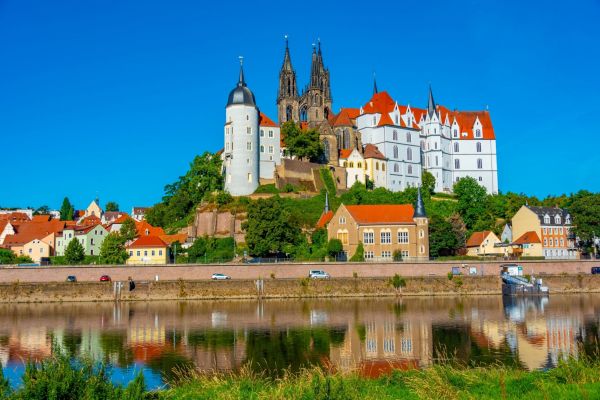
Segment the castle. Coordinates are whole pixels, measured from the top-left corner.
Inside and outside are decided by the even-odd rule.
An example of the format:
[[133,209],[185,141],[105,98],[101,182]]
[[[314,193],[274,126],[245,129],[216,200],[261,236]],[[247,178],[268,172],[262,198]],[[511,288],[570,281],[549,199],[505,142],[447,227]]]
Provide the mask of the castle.
[[[429,171],[436,179],[435,192],[451,192],[454,183],[464,177],[472,177],[490,193],[498,193],[496,141],[489,111],[458,111],[436,104],[430,87],[426,109],[399,104],[385,91],[379,91],[375,81],[371,98],[359,108],[341,108],[337,114],[333,112],[329,70],[325,66],[320,42],[313,49],[309,82],[300,93],[286,37],[283,63],[279,75],[277,103],[279,125],[292,120],[304,129],[318,129],[324,152],[321,163],[347,168],[347,187],[358,181],[365,183],[370,180],[378,187],[399,191],[420,185],[423,170]],[[279,139],[279,126],[259,111],[252,93],[246,86],[241,68],[239,82],[230,94],[226,109],[225,144],[223,156],[227,190],[234,195],[250,194],[259,186],[258,178],[272,179],[281,160],[283,143]]]

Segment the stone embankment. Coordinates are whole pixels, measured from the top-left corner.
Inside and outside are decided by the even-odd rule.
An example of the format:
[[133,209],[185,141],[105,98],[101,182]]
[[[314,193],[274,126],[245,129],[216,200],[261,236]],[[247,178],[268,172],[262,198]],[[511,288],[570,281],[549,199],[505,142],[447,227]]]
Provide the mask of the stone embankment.
[[[65,282],[33,283],[10,283],[0,284],[0,302],[8,303],[17,302],[45,302],[106,301],[190,300],[228,299],[275,298],[341,297],[394,296],[495,295],[501,294],[501,279],[497,276],[465,276],[455,277],[451,280],[446,277],[427,276],[406,278],[406,285],[401,292],[392,287],[389,278],[333,278],[329,280],[311,280],[307,278],[289,279],[268,278],[263,280],[263,289],[259,292],[255,280],[206,281],[137,281],[135,290],[130,292],[126,281],[120,293],[116,291],[114,282],[89,282],[69,283]],[[551,294],[600,292],[600,275],[544,275],[543,280],[550,288]]]

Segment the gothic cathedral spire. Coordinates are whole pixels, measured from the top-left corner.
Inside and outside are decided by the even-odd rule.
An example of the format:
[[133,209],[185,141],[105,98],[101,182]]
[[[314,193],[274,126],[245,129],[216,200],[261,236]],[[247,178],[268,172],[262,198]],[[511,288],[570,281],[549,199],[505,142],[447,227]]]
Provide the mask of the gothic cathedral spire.
[[282,124],[288,121],[299,121],[299,101],[296,80],[296,74],[292,64],[289,48],[288,37],[286,34],[285,39],[285,50],[283,63],[279,75],[279,83],[277,99],[279,124]]
[[427,110],[430,118],[436,111],[436,105],[433,97],[431,85],[429,87],[429,94]]

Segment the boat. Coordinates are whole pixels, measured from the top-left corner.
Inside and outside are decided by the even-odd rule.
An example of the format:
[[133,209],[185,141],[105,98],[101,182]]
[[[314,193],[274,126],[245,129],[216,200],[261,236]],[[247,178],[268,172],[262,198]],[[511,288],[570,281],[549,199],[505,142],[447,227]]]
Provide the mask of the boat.
[[501,265],[502,291],[503,296],[546,296],[550,293],[548,287],[543,285],[542,279],[537,279],[532,276],[528,279],[523,276],[523,267],[515,264]]

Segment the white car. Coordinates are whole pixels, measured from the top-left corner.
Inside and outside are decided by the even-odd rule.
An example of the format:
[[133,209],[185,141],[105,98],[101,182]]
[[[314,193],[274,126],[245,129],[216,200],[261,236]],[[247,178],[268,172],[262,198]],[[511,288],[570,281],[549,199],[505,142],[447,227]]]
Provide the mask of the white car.
[[214,280],[230,280],[231,278],[230,276],[220,273],[213,273],[211,279]]
[[330,275],[324,271],[322,270],[311,270],[309,273],[309,278],[316,279],[329,279],[330,277]]

